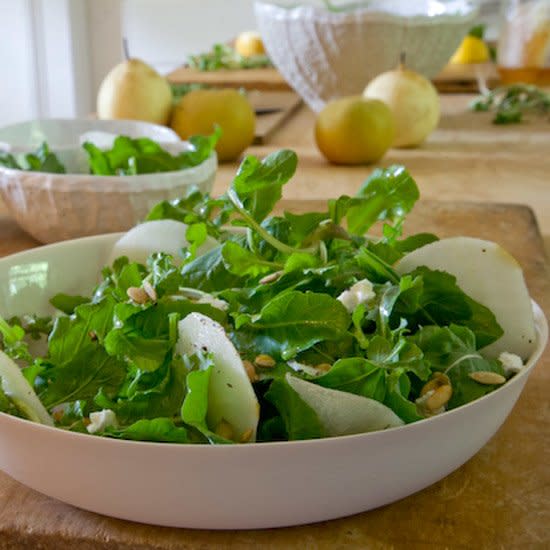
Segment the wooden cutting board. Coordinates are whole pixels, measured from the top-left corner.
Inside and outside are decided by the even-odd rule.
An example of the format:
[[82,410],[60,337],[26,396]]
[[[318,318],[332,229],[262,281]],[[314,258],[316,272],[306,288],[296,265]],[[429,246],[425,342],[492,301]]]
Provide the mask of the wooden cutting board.
[[432,81],[435,86],[440,93],[480,93],[479,80],[483,81],[488,88],[492,89],[499,85],[500,79],[495,63],[490,62],[484,63],[461,65],[448,64]]
[[[266,68],[238,70],[199,71],[188,67],[179,67],[166,76],[170,83],[177,84],[197,83],[223,87],[239,87],[267,91],[288,91],[292,89],[276,68]],[[492,88],[499,84],[498,71],[493,63],[485,63],[481,64],[461,65],[447,65],[440,74],[433,78],[433,82],[440,93],[479,93],[478,75],[484,78],[488,87]]]
[[265,68],[234,70],[222,69],[214,71],[201,71],[188,67],[183,66],[176,69],[167,75],[168,81],[173,84],[182,84],[195,83],[223,87],[232,87],[270,91],[289,91],[292,89],[276,68]]
[[[300,527],[263,531],[221,532],[163,528],[131,523],[82,511],[32,491],[0,473],[0,549],[40,548],[44,550],[103,549],[132,550],[140,549],[271,548],[364,548],[385,549],[403,548],[424,550],[430,548],[550,548],[550,472],[547,453],[550,443],[548,396],[550,389],[550,355],[546,353],[532,374],[523,393],[507,421],[487,445],[467,463],[443,480],[414,495],[382,508],[343,519]],[[406,223],[406,232],[431,231],[443,236],[464,234],[494,240],[506,247],[523,266],[531,294],[548,314],[550,310],[550,278],[541,238],[533,212],[525,206],[460,202],[421,201]],[[0,256],[34,246],[36,242],[19,230],[12,220],[4,214],[0,216]],[[314,201],[286,201],[280,206],[296,212],[322,208],[322,203]],[[468,437],[468,427],[464,426],[464,437]]]

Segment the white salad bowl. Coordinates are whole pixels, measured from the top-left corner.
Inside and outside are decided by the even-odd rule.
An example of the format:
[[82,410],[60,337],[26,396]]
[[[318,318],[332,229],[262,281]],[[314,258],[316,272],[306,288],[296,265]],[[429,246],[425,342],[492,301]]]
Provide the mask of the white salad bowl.
[[[0,469],[27,486],[72,505],[102,514],[139,522],[169,526],[211,529],[245,529],[287,526],[332,519],[372,509],[402,498],[434,483],[462,465],[487,443],[508,416],[547,342],[548,328],[542,310],[533,302],[538,339],[536,348],[525,367],[501,388],[464,406],[419,422],[383,431],[318,440],[216,446],[125,441],[63,431],[0,413]],[[88,293],[98,280],[99,272],[119,235],[104,235],[49,245],[0,259],[0,314],[5,317],[30,312],[45,314],[49,312],[48,299],[57,292]]]
[[215,152],[200,165],[176,171],[130,176],[100,176],[87,174],[87,156],[78,142],[83,134],[97,132],[115,135],[126,135],[133,138],[146,137],[155,141],[174,155],[190,147],[168,128],[144,122],[119,120],[52,119],[27,122],[0,129],[0,147],[15,153],[34,152],[45,140],[70,173],[62,174],[24,171],[0,167],[0,196],[20,227],[40,242],[47,243],[87,236],[127,230],[145,218],[150,209],[160,201],[184,197],[193,187],[205,193],[211,191],[217,170],[217,158]]
[[346,1],[334,0],[330,3],[338,9],[329,11],[322,0],[276,0],[270,1],[256,0],[255,13],[259,29],[269,57],[286,80],[302,97],[314,111],[320,111],[326,102],[342,96],[360,94],[371,79],[381,73],[395,68],[404,52],[408,67],[430,78],[434,77],[445,65],[474,21],[478,11],[477,3],[467,0],[440,1],[436,0],[350,0]]

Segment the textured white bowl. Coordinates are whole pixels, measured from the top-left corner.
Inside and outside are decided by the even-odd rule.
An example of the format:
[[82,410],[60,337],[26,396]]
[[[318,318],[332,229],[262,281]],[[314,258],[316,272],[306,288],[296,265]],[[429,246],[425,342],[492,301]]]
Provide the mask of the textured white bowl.
[[[538,334],[537,349],[523,370],[498,390],[465,406],[414,424],[379,432],[312,441],[247,444],[228,446],[184,445],[123,441],[73,433],[33,423],[0,413],[0,469],[31,488],[86,510],[135,521],[169,526],[216,529],[242,529],[287,526],[336,518],[375,508],[399,499],[424,488],[444,477],[468,460],[490,439],[511,411],[547,341],[548,329],[543,313],[533,302]],[[42,247],[0,259],[0,313],[4,316],[33,312],[44,314],[49,313],[48,298],[57,292],[89,293],[118,235],[103,235]]]
[[[212,189],[217,167],[217,156],[213,154],[199,166],[178,171],[134,176],[97,176],[83,173],[53,174],[15,170],[0,167],[0,194],[10,212],[21,227],[40,242],[47,243],[86,236],[127,230],[143,219],[151,208],[160,201],[184,197],[192,187],[206,192]],[[99,131],[134,137],[148,137],[160,143],[174,154],[189,147],[172,130],[158,125],[134,121],[88,120],[69,120],[54,119],[19,124],[0,129],[0,141],[9,144],[13,151],[33,150],[46,140],[52,151],[56,153],[68,169],[83,171],[87,156],[79,146],[79,138],[84,132]]]
[[254,3],[258,27],[268,54],[274,64],[288,82],[314,111],[320,111],[326,102],[339,97],[361,93],[369,81],[380,73],[395,68],[398,64],[401,52],[405,52],[407,66],[429,78],[435,76],[446,64],[471,26],[478,12],[476,3],[466,0],[443,2],[435,0],[376,0],[369,2],[357,2],[355,9],[335,12],[326,10],[321,2],[295,2],[283,1],[267,2],[259,0]]

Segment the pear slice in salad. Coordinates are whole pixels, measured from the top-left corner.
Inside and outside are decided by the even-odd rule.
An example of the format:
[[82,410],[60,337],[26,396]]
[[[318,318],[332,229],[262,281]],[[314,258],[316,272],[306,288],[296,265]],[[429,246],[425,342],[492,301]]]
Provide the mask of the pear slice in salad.
[[[185,237],[188,226],[181,222],[169,219],[144,222],[134,227],[124,234],[114,245],[108,261],[109,266],[117,258],[121,256],[127,256],[131,262],[145,263],[148,257],[152,253],[161,251],[171,255],[177,260],[181,249],[189,244]],[[207,235],[206,241],[197,249],[197,255],[201,255],[218,245],[218,241]]]
[[295,391],[306,404],[314,410],[325,429],[328,436],[340,436],[380,430],[405,424],[390,408],[375,400],[358,395],[323,387],[296,377],[288,373],[286,379],[291,388]]
[[501,352],[511,352],[526,360],[536,348],[536,330],[531,301],[521,266],[510,254],[499,245],[490,241],[468,237],[454,237],[436,241],[415,250],[404,256],[396,265],[396,271],[401,275],[408,273],[421,265],[433,270],[443,270],[455,276],[459,287],[473,299],[490,309],[505,333],[497,341],[484,348],[482,352],[491,357],[498,357]]
[[4,352],[0,351],[0,375],[2,390],[13,403],[23,416],[32,421],[41,423],[50,426],[54,425],[53,419],[39,399],[34,390],[23,375],[18,365],[8,356]]
[[259,419],[259,405],[253,388],[239,354],[227,336],[222,326],[205,315],[195,312],[186,316],[178,325],[179,336],[176,349],[180,354],[192,355],[198,352],[210,354],[214,365],[210,380],[208,399],[207,423],[213,431],[223,420],[231,426],[235,441],[246,439],[250,441],[255,441],[257,427]]

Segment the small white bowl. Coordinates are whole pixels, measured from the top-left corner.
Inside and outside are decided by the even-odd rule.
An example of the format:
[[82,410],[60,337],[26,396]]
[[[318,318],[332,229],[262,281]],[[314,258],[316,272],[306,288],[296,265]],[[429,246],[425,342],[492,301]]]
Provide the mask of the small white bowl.
[[[217,168],[217,158],[215,153],[198,166],[178,171],[132,176],[99,176],[83,173],[55,174],[23,171],[0,167],[0,194],[11,214],[22,228],[40,242],[47,243],[86,236],[127,230],[142,220],[153,206],[163,200],[169,200],[185,196],[193,187],[205,193],[212,189]],[[8,145],[13,152],[25,152],[34,150],[45,140],[67,169],[82,172],[86,164],[86,154],[80,147],[80,136],[87,132],[97,131],[133,137],[147,137],[160,143],[173,154],[184,150],[189,146],[168,128],[139,121],[59,119],[23,123],[0,129],[0,142]]]
[[[358,513],[387,504],[427,487],[455,470],[479,451],[500,427],[512,409],[547,342],[549,329],[542,311],[533,303],[538,337],[537,348],[522,371],[496,391],[466,405],[440,415],[398,428],[364,434],[318,440],[217,446],[123,441],[70,432],[37,424],[0,413],[0,468],[15,479],[40,492],[86,510],[133,521],[169,526],[208,529],[249,529],[287,526],[321,521]],[[0,314],[6,317],[31,312],[46,314],[51,311],[47,298],[58,292],[88,294],[98,279],[98,274],[119,235],[104,235],[49,245],[0,259]]]
[[320,0],[298,3],[292,0],[276,0],[272,2],[257,0],[254,5],[258,27],[270,59],[288,82],[314,111],[320,111],[326,102],[342,96],[360,94],[370,80],[379,74],[397,67],[401,53],[405,53],[407,66],[429,78],[435,76],[445,65],[474,21],[478,11],[477,4],[469,0],[440,1],[436,0],[376,0],[368,2],[346,2],[351,8],[341,11],[328,11]]

